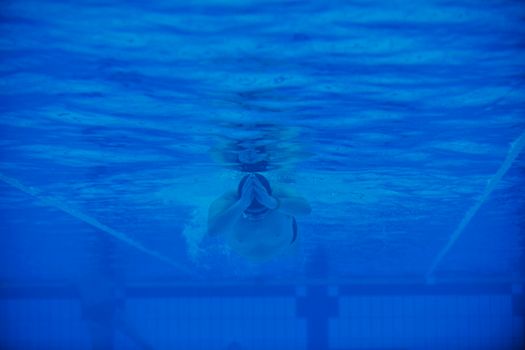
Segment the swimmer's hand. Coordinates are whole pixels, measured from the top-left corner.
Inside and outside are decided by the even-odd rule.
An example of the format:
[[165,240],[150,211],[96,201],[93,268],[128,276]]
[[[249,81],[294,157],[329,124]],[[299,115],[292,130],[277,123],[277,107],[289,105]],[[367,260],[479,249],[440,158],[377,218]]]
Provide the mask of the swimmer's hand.
[[268,193],[264,187],[258,180],[257,178],[254,178],[254,191],[256,200],[263,205],[270,209],[277,209],[279,205],[279,201],[275,198],[268,194]]
[[244,184],[241,196],[238,201],[238,202],[241,206],[243,210],[249,207],[255,197],[254,184],[254,177],[249,177]]

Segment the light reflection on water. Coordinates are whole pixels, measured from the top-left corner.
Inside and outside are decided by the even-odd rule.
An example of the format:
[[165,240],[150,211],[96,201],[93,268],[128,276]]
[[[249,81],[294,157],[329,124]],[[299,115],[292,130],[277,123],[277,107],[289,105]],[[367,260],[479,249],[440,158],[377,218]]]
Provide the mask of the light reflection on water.
[[[308,263],[318,250],[325,250],[329,261],[328,278],[420,278],[506,157],[510,144],[524,131],[522,71],[523,6],[518,2],[496,3],[429,1],[409,5],[400,1],[310,3],[306,2],[223,3],[180,5],[159,1],[153,5],[91,2],[82,4],[41,1],[2,4],[2,111],[1,172],[130,236],[141,244],[205,274],[237,278],[258,273],[276,279],[290,276],[309,277]],[[267,173],[270,180],[296,189],[311,201],[313,214],[300,220],[301,250],[296,255],[261,266],[248,266],[218,245],[205,243],[197,260],[189,258],[187,237],[202,237],[208,204],[227,188],[235,187],[244,170],[239,160]],[[441,266],[447,277],[509,278],[516,275],[519,253],[520,211],[523,206],[522,171],[524,158],[520,155]],[[59,253],[82,266],[86,236],[101,234],[3,185],[1,205],[4,224],[17,234],[4,255],[17,271],[3,271],[5,278],[61,278],[71,272],[55,265],[41,247],[65,245]],[[169,279],[178,273],[120,245],[123,273],[137,279]],[[41,218],[40,225],[19,222],[28,213]]]

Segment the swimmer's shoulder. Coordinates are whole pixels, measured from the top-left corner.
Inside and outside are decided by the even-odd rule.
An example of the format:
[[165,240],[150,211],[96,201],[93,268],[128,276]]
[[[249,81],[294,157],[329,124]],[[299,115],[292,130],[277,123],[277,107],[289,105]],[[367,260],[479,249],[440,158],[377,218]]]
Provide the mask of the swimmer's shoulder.
[[226,192],[222,195],[219,198],[219,199],[227,201],[237,201],[238,199],[237,192],[235,191],[230,191]]
[[230,191],[225,193],[211,203],[209,210],[210,213],[216,213],[222,211],[226,209],[237,201],[237,193],[234,191]]
[[298,196],[297,195],[295,192],[289,189],[283,187],[277,186],[275,186],[272,191],[272,195],[279,198],[294,197]]

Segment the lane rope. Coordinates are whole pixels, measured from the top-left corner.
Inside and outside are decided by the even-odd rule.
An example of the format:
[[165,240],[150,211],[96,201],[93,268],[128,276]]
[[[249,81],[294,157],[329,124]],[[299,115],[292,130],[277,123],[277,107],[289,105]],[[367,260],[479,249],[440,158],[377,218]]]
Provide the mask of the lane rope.
[[130,246],[175,268],[180,272],[188,275],[195,276],[196,272],[166,256],[152,249],[146,247],[139,242],[131,238],[125,234],[102,223],[96,219],[69,206],[61,201],[51,197],[41,196],[38,191],[33,187],[26,186],[15,179],[7,176],[0,172],[0,180],[8,185],[37,199],[48,206],[55,208],[101,231]]

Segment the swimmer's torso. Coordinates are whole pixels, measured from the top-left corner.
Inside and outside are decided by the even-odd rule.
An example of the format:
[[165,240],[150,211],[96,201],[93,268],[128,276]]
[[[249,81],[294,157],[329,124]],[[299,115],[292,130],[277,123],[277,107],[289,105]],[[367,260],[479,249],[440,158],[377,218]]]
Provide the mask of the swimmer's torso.
[[267,215],[260,219],[256,220],[252,220],[243,216],[237,222],[233,227],[228,238],[230,246],[236,251],[241,254],[256,259],[265,258],[279,253],[291,245],[293,238],[293,234],[292,217],[275,211],[270,211]]

